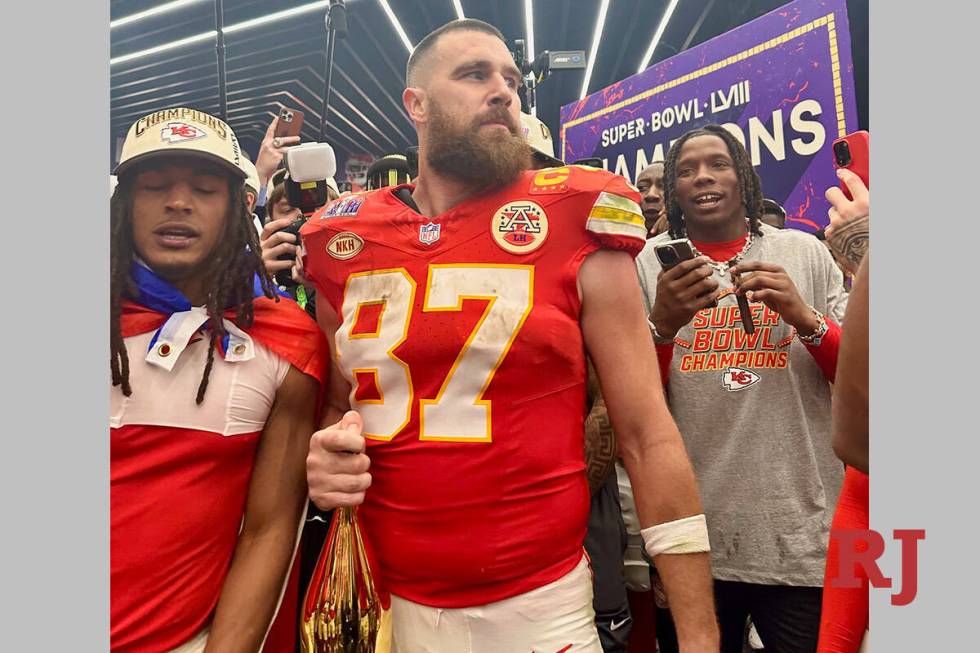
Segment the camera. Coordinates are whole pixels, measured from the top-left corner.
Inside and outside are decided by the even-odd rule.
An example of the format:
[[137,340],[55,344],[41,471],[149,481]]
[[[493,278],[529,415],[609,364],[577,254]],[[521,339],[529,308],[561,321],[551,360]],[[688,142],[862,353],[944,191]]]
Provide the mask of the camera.
[[284,158],[287,175],[285,182],[286,196],[291,206],[300,209],[304,216],[308,217],[319,208],[327,203],[327,178],[333,176],[336,171],[335,155],[331,147],[324,143],[306,143],[287,149]]
[[287,123],[291,123],[294,117],[294,113],[288,109],[283,109],[280,115],[280,120]]
[[838,167],[846,167],[851,163],[852,159],[849,146],[846,140],[840,140],[834,143],[833,148],[836,162]]
[[513,43],[512,56],[516,65],[526,79],[525,83],[519,89],[523,107],[528,111],[536,105],[536,86],[545,80],[553,70],[572,69],[585,69],[587,65],[585,51],[558,51],[552,52],[545,50],[539,53],[532,62],[527,60],[527,47],[524,39],[516,39]]
[[[284,182],[287,200],[291,206],[299,209],[304,214],[281,231],[296,235],[296,245],[300,244],[299,231],[312,214],[327,203],[327,179],[336,173],[336,161],[332,147],[325,143],[305,143],[290,148],[285,152],[284,159],[286,170]],[[294,286],[290,269],[276,272],[275,279],[278,284],[289,287]],[[294,256],[287,254],[279,256],[279,260],[293,260]]]
[[549,70],[566,69],[581,69],[586,67],[585,51],[552,51],[554,52],[545,51],[548,55],[547,65]]

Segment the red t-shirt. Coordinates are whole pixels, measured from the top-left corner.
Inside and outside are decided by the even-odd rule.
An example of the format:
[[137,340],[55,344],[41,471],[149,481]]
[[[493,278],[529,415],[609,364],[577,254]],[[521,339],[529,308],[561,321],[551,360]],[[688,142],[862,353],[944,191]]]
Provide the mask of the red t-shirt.
[[623,178],[595,169],[571,166],[526,173],[504,189],[480,194],[435,217],[423,217],[396,198],[394,187],[342,198],[322,209],[302,230],[306,273],[341,318],[335,344],[338,369],[351,385],[350,405],[363,416],[373,480],[360,513],[367,535],[376,551],[384,585],[396,595],[427,605],[452,608],[484,604],[535,589],[568,573],[581,558],[590,499],[584,469],[585,351],[579,324],[578,268],[588,254],[602,247],[623,249],[635,256],[643,247],[645,231],[637,193]]

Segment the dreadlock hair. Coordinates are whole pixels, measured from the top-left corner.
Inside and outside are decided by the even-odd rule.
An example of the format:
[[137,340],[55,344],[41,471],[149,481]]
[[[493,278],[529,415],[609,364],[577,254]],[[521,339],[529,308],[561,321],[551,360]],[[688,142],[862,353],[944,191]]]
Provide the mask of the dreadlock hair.
[[686,228],[682,211],[676,199],[677,164],[683,145],[692,138],[703,136],[715,136],[721,138],[726,144],[736,171],[742,203],[746,210],[750,231],[756,236],[763,236],[759,227],[763,199],[760,179],[752,165],[744,146],[725,128],[716,124],[708,124],[685,133],[670,147],[664,165],[664,186],[665,204],[671,238],[686,238]]
[[[207,360],[196,397],[196,404],[202,404],[213,365],[216,344],[225,334],[222,315],[226,306],[237,306],[235,324],[242,328],[251,326],[254,317],[253,298],[253,278],[258,274],[264,296],[277,299],[270,276],[263,265],[258,237],[247,208],[243,182],[229,177],[229,202],[225,217],[224,233],[216,248],[209,256],[210,261],[205,274],[210,283],[206,305],[210,326],[210,339]],[[135,254],[132,234],[133,200],[132,188],[136,172],[131,172],[121,179],[110,201],[110,296],[111,300],[110,345],[110,367],[113,386],[121,385],[124,396],[133,394],[129,379],[129,361],[121,331],[121,309],[123,297],[136,295],[136,287],[129,270]]]

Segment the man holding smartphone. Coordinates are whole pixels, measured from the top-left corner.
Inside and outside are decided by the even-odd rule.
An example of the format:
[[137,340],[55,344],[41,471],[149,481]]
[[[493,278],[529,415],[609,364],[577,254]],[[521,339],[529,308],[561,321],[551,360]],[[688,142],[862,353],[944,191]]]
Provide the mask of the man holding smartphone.
[[[746,619],[750,614],[765,645],[784,652],[814,651],[818,633],[825,554],[831,514],[843,476],[831,445],[830,383],[835,373],[840,322],[846,303],[841,274],[826,249],[812,236],[795,230],[778,230],[760,222],[763,200],[760,181],[743,146],[719,125],[709,125],[686,133],[670,149],[665,164],[665,196],[670,232],[652,239],[636,259],[671,410],[684,438],[704,497],[712,551],[712,566],[723,651],[741,653]],[[666,270],[655,254],[657,246],[680,237],[690,239],[695,256]],[[747,300],[754,330],[750,335],[743,326],[736,298]]]

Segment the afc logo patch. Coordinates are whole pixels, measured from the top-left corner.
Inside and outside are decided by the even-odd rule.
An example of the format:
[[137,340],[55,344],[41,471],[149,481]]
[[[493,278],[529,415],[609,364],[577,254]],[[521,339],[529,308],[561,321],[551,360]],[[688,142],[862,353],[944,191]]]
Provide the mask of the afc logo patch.
[[207,134],[203,130],[183,122],[169,122],[161,131],[161,140],[171,143],[193,140],[205,137]]
[[723,385],[725,389],[731,392],[739,391],[755,385],[761,380],[760,376],[749,370],[736,367],[729,367],[725,372],[723,376]]
[[544,242],[548,234],[548,220],[544,209],[536,203],[528,200],[511,201],[497,209],[491,222],[491,234],[496,244],[509,253],[518,254],[528,254],[538,249]]

